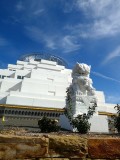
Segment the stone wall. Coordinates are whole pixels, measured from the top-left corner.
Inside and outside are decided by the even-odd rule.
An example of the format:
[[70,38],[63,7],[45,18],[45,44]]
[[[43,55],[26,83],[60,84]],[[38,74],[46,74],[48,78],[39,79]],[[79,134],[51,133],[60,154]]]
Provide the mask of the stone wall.
[[26,136],[4,135],[0,134],[0,160],[14,160],[18,159],[20,160],[24,159],[31,160],[31,159],[36,160],[81,160],[102,159],[110,159],[115,160],[120,159],[120,137],[118,136],[113,137],[111,136],[100,137],[92,136],[94,137],[86,136],[82,136],[74,134],[70,134],[66,135],[62,134],[56,135],[52,134],[46,135],[48,134],[42,135]]

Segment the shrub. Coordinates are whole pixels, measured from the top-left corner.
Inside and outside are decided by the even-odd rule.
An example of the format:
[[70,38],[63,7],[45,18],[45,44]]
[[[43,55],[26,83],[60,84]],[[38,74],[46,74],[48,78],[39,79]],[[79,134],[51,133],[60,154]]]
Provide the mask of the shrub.
[[86,115],[87,114],[82,114],[84,115],[79,115],[75,118],[72,120],[72,123],[73,127],[77,128],[78,132],[82,134],[83,134],[87,133],[90,129],[90,123],[89,123],[87,118]]
[[115,127],[117,130],[119,134],[120,132],[120,115],[116,117],[115,116],[114,125],[115,123]]
[[118,133],[120,133],[120,105],[116,104],[118,105],[114,107],[117,111],[117,115],[114,119],[114,123],[116,130],[117,128]]
[[49,132],[56,132],[60,130],[60,126],[58,126],[58,120],[54,119],[46,118],[48,117],[44,117],[38,121],[38,124],[41,131],[42,132],[48,133]]

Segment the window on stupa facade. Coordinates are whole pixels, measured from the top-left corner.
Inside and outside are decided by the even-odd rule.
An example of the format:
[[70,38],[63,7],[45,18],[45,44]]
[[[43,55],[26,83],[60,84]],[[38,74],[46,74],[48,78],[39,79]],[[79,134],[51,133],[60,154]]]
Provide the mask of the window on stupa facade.
[[11,114],[11,110],[10,111],[9,109],[8,114]]
[[49,113],[47,113],[47,116],[49,116]]
[[15,114],[18,114],[18,111],[15,111]]
[[46,112],[45,111],[44,116],[46,116]]
[[7,76],[4,75],[2,75],[1,78],[3,79]]
[[19,111],[19,115],[21,115],[21,111]]
[[38,112],[38,116],[40,116],[40,112]]
[[34,112],[32,112],[32,117],[34,114]]
[[24,115],[24,111],[22,111],[22,115]]
[[31,115],[31,112],[28,112],[28,115]]
[[9,111],[5,110],[5,114],[8,114],[8,112]]
[[24,79],[25,76],[18,75],[17,78],[18,79]]
[[12,113],[13,114],[16,112],[13,110]]
[[35,116],[37,116],[37,112],[35,112]]
[[17,79],[21,79],[21,75],[20,77],[18,74]]

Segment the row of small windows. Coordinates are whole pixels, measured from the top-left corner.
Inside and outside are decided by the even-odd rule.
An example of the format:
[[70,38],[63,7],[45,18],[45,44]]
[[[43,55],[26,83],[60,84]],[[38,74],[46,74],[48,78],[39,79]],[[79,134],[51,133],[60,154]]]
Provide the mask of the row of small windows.
[[11,71],[17,71],[14,69],[8,69]]
[[[9,78],[10,78],[10,76],[0,75],[0,79]],[[24,79],[25,77],[26,76],[21,76],[19,75],[18,74],[17,79]]]
[[4,110],[6,111],[0,110],[0,113],[11,114],[18,115],[22,115],[35,116],[42,116],[55,117],[59,117],[60,115],[60,113],[56,113],[42,112],[32,112],[28,111],[30,112],[26,111],[22,111],[8,110]]
[[10,76],[0,75],[0,79],[4,79],[5,77],[10,78]]
[[[10,78],[10,76],[0,75],[0,79],[4,79],[5,77]],[[19,76],[18,74],[17,79],[24,79],[25,76]]]

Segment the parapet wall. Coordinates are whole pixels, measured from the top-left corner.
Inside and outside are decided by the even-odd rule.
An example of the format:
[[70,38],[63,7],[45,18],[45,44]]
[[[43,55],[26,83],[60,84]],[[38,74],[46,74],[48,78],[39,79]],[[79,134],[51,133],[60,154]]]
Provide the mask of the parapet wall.
[[29,135],[25,136],[7,135],[2,135],[1,133],[0,138],[0,160],[13,160],[20,159],[20,160],[24,159],[31,160],[31,159],[36,160],[80,160],[103,159],[110,159],[114,160],[116,159],[120,159],[120,137],[118,136],[113,137],[111,136],[105,136],[100,137],[96,136],[91,137],[89,136],[82,136],[74,134],[70,134],[66,135],[62,134],[59,135],[51,134],[29,136]]

